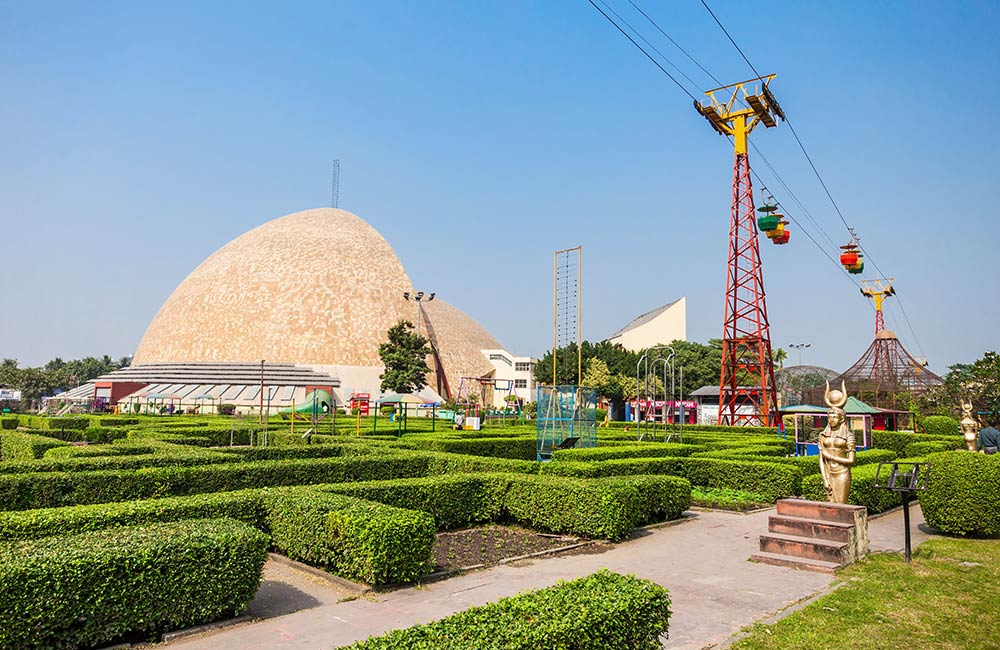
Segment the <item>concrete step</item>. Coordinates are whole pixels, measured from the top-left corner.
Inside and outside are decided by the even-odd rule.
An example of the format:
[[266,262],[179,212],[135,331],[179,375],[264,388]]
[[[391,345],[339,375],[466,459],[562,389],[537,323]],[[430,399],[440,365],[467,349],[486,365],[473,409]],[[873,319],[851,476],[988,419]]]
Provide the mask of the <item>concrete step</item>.
[[775,553],[764,552],[762,551],[753,554],[750,559],[753,561],[772,565],[788,567],[793,569],[808,570],[826,573],[833,573],[842,565],[832,562],[796,557]]
[[849,542],[852,537],[854,527],[853,523],[831,522],[820,519],[816,519],[783,515],[770,515],[768,523],[768,531],[772,533],[819,539],[827,541],[844,542]]
[[798,536],[773,533],[769,533],[760,536],[760,550],[765,552],[823,561],[842,564],[849,553],[848,544],[844,542],[834,542]]
[[864,506],[858,506],[811,501],[800,499],[782,499],[777,501],[777,514],[781,515],[804,518],[821,520],[829,522],[854,523],[856,512],[865,510]]

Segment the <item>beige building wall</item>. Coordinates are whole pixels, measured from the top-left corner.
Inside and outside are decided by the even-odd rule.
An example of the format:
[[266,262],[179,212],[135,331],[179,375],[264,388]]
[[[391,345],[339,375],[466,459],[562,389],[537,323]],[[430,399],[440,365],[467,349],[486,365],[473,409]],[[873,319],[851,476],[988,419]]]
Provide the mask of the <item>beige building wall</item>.
[[686,298],[682,296],[679,300],[642,315],[637,318],[606,340],[612,343],[620,343],[626,350],[635,351],[649,348],[658,344],[668,344],[676,340],[686,340]]

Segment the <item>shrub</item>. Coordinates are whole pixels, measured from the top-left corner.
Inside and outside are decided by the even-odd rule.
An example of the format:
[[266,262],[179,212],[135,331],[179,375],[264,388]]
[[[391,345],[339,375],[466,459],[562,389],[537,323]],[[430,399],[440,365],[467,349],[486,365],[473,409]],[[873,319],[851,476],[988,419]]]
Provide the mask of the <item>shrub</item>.
[[931,441],[910,443],[905,448],[903,455],[907,457],[925,457],[932,453],[951,451],[960,448],[964,448],[964,440],[959,438],[953,443],[945,441]]
[[[854,505],[862,505],[867,507],[869,514],[874,514],[886,511],[902,504],[901,493],[874,487],[878,464],[869,464],[851,469],[852,479],[848,502]],[[802,479],[802,496],[807,499],[818,501],[827,501],[821,474],[812,474]]]
[[927,491],[920,494],[920,501],[926,522],[940,531],[954,535],[992,537],[1000,536],[1000,454],[986,455],[960,451],[936,453],[927,457],[930,467]]
[[0,475],[0,510],[19,510],[213,492],[238,490],[242,488],[312,484],[426,475],[429,460],[414,453],[407,455],[386,455],[353,458],[347,457],[246,462],[176,467],[148,467],[132,471],[105,470],[82,472],[42,472]]
[[30,460],[40,458],[51,448],[65,446],[65,442],[52,438],[15,431],[0,431],[0,460],[5,461]]
[[416,449],[489,457],[526,460],[535,461],[537,450],[537,439],[533,437],[487,437],[465,438],[404,438],[404,446]]
[[231,404],[220,404],[217,410],[219,415],[228,416],[232,416],[235,412],[235,405]]
[[59,429],[70,429],[83,430],[88,428],[91,424],[90,418],[82,417],[53,417],[42,420],[46,423],[42,428],[46,428],[54,430]]
[[921,423],[926,433],[930,435],[953,436],[960,436],[960,425],[957,419],[947,416],[933,415],[923,418]]
[[433,518],[428,514],[360,500],[351,497],[312,490],[304,498],[302,490],[277,489],[264,492],[268,524],[275,546],[294,559],[328,567],[339,575],[371,584],[381,584],[411,581],[430,571],[431,550],[435,532]]
[[625,485],[634,487],[639,493],[640,504],[636,524],[641,525],[670,520],[678,518],[682,513],[690,508],[692,497],[692,488],[690,482],[683,478],[671,476],[638,475],[598,479],[598,485]]
[[115,528],[100,532],[0,545],[0,647],[37,648],[100,646],[129,634],[151,635],[163,631],[200,624],[242,611],[257,591],[268,546],[267,536],[243,523],[222,519],[160,524],[142,528]]
[[480,607],[476,607],[432,623],[396,631],[348,646],[352,650],[386,650],[402,648],[421,648],[427,650],[442,650],[462,647],[483,650],[536,650],[540,648],[572,648],[576,650],[653,650],[661,647],[660,636],[666,634],[670,615],[668,591],[652,582],[601,570],[595,574],[569,582],[561,582],[549,588],[522,594]]
[[918,434],[911,432],[877,431],[872,431],[872,446],[876,448],[893,450],[899,456],[904,456],[906,447],[908,445],[915,442],[940,441],[945,441],[952,442],[959,446],[962,442],[962,438],[958,436],[946,435]]
[[504,517],[504,497],[510,481],[510,474],[454,474],[419,478],[337,484],[321,488],[327,491],[404,508],[425,512],[433,516],[438,529],[458,528],[472,524],[499,521]]
[[690,457],[676,458],[651,458],[621,459],[590,463],[553,462],[542,465],[542,473],[584,477],[615,476],[637,474],[665,474],[686,478],[692,485],[748,491],[764,495],[771,501],[798,493],[802,474],[800,469],[789,463],[769,462],[754,460],[734,460]]
[[119,427],[139,425],[141,421],[136,417],[126,417],[108,416],[99,418],[98,422],[101,427]]
[[670,443],[638,443],[640,444],[622,445],[609,447],[557,450],[553,451],[553,459],[561,461],[578,461],[583,462],[627,458],[672,457],[688,456],[705,448],[688,444]]
[[226,517],[244,522],[266,531],[264,507],[259,490],[238,491],[134,501],[7,512],[0,512],[0,540],[28,539],[46,536],[71,534],[101,530],[116,526],[131,526],[188,519]]
[[19,423],[17,417],[4,417],[0,419],[0,429],[7,430],[13,430],[18,428]]

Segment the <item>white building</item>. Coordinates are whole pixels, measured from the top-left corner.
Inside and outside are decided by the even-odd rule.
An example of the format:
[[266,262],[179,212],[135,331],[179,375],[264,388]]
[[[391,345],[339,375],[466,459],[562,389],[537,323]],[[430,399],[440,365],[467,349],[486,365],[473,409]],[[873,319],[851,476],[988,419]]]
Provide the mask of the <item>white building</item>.
[[[500,382],[513,381],[513,393],[524,402],[535,401],[535,382],[533,376],[534,367],[537,362],[535,358],[515,356],[503,349],[486,349],[481,351],[495,369],[491,377]],[[506,383],[498,385],[496,382],[493,392],[493,405],[497,407],[503,407],[506,394]]]
[[686,297],[680,299],[638,316],[605,340],[610,343],[619,344],[625,349],[633,352],[647,349],[659,344],[668,344],[674,341],[686,341]]

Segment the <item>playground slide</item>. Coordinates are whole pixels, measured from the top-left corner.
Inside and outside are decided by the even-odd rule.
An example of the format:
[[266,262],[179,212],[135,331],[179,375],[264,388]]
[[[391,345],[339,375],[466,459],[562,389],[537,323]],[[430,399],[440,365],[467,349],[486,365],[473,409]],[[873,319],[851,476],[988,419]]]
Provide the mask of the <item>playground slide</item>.
[[[329,413],[333,401],[329,392],[321,389],[317,389],[307,393],[303,402],[294,404],[294,413],[298,416],[311,416],[315,410],[317,417],[322,417]],[[293,407],[288,407],[278,411],[279,415],[287,419],[293,412]]]

